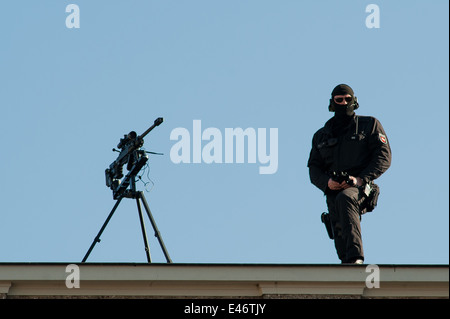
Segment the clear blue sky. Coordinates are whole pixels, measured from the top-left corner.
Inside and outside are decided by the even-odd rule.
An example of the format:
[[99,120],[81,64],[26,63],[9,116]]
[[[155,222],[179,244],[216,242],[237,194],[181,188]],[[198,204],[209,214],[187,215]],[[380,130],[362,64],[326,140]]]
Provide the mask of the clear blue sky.
[[[381,190],[378,208],[361,220],[367,264],[449,264],[449,1],[311,1],[284,0],[98,1],[4,1],[0,6],[0,126],[2,181],[0,185],[0,262],[80,262],[114,204],[111,190],[105,186],[104,171],[118,156],[110,150],[132,129],[142,134],[160,115],[165,121],[145,138],[146,150],[165,153],[150,157],[149,176],[154,185],[145,195],[172,259],[179,263],[338,263],[333,243],[327,236],[319,215],[327,208],[322,193],[310,183],[307,166],[312,136],[332,115],[327,108],[331,90],[339,83],[351,84],[361,104],[357,114],[374,116],[380,120],[388,136],[393,154],[392,167],[378,180]],[[205,164],[174,164],[169,153],[176,141],[170,139],[171,132],[180,126],[193,133],[193,120],[201,120],[202,128],[217,128],[223,135],[226,128],[278,128],[278,168],[275,174],[259,175],[259,163]],[[124,199],[87,261],[94,262],[146,262],[136,205],[133,200]],[[66,5],[77,4],[80,10],[80,28],[66,28]],[[380,8],[380,28],[366,28],[366,9],[372,2]],[[153,262],[166,262],[147,219],[146,223]]]

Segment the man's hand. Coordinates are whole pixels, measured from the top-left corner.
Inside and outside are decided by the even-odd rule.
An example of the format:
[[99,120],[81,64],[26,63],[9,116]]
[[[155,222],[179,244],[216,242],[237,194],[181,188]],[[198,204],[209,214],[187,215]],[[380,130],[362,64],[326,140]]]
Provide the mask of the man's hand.
[[353,185],[349,185],[346,181],[344,181],[341,183],[339,183],[335,181],[330,178],[328,182],[328,188],[331,190],[337,190],[346,189],[350,187],[362,186],[363,185],[363,181],[360,177],[356,177],[350,176],[349,178],[353,183]]
[[359,187],[363,185],[363,180],[359,177],[355,177],[351,176],[349,177],[353,182],[353,186],[355,186]]
[[339,190],[343,189],[342,183],[343,184],[348,184],[345,181],[341,183],[339,183],[335,181],[331,178],[330,178],[328,182],[328,188],[331,190]]

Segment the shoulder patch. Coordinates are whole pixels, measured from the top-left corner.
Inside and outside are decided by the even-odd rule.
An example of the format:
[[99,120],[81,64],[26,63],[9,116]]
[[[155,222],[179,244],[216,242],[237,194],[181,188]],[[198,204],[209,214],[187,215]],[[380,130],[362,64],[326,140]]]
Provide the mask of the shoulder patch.
[[383,144],[387,144],[387,140],[386,136],[381,133],[379,133],[379,139]]

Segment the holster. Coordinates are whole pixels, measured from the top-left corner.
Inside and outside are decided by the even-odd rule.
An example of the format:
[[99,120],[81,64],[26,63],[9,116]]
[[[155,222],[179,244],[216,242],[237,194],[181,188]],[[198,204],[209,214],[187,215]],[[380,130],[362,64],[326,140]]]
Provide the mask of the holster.
[[377,206],[378,198],[380,193],[380,189],[378,185],[374,183],[370,184],[371,189],[369,194],[364,193],[364,195],[362,195],[366,197],[363,204],[363,209],[361,210],[361,214],[363,214],[367,212],[372,212],[375,208]]
[[321,216],[321,220],[324,224],[326,228],[326,230],[330,239],[334,239],[334,233],[329,213],[325,212],[323,212]]

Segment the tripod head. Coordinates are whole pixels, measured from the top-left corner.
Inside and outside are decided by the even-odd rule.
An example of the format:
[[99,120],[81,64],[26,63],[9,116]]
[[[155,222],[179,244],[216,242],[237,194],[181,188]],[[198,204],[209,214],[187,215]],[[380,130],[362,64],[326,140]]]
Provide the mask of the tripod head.
[[[113,192],[113,198],[117,199],[123,195],[125,191],[131,183],[134,183],[134,178],[149,159],[147,153],[158,154],[153,152],[147,152],[141,149],[144,143],[144,137],[152,130],[163,122],[163,118],[160,117],[155,120],[153,125],[147,129],[144,133],[138,136],[136,132],[132,131],[124,136],[120,141],[117,147],[120,151],[113,149],[113,151],[118,151],[119,154],[116,160],[105,170],[106,186],[111,188]],[[123,173],[123,165],[127,164],[128,173],[122,181]]]

